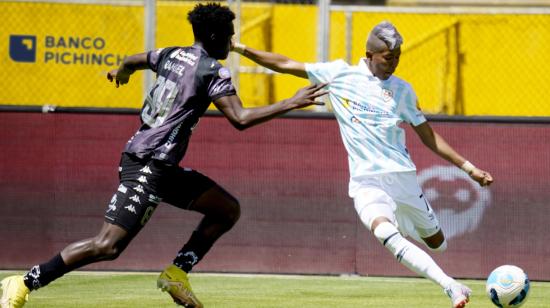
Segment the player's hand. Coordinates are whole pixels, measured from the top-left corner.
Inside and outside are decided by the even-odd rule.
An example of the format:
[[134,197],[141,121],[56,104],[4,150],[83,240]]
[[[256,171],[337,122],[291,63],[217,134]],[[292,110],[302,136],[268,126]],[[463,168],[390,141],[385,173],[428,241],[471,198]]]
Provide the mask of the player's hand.
[[474,168],[469,174],[472,179],[479,183],[479,185],[483,187],[491,185],[493,181],[493,178],[490,173],[487,172],[478,168]]
[[246,46],[245,45],[238,42],[236,42],[233,40],[231,40],[230,45],[230,51],[232,51],[238,53],[242,55],[244,55],[244,50],[245,52]]
[[113,69],[107,73],[107,79],[111,82],[115,81],[116,83],[115,87],[116,85],[117,89],[120,85],[128,84],[129,80],[131,74],[127,72],[124,70],[117,69]]
[[330,92],[327,90],[321,90],[329,83],[322,83],[320,84],[311,84],[305,87],[298,90],[294,96],[289,99],[289,100],[293,106],[292,108],[301,108],[313,105],[324,105],[324,102],[318,101],[315,99],[321,96],[328,94]]

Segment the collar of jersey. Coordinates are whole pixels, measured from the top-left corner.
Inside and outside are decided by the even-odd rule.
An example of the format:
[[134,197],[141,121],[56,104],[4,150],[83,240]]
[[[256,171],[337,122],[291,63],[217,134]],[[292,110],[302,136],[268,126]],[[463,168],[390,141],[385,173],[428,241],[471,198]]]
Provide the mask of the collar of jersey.
[[375,77],[370,70],[367,65],[366,60],[368,59],[364,58],[360,58],[358,65],[357,65],[361,71],[363,71],[367,76],[371,77]]
[[391,81],[391,80],[394,76],[393,74],[387,79],[386,80],[382,80],[375,76],[373,74],[368,67],[367,63],[366,62],[367,58],[360,58],[358,65],[357,65],[360,70],[366,74],[369,78],[369,79],[373,80],[373,79],[383,84],[385,84]]

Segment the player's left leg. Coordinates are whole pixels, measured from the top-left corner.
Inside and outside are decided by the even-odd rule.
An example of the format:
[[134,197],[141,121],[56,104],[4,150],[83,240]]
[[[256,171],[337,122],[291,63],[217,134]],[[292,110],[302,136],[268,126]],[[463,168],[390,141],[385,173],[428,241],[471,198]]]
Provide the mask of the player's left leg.
[[193,170],[187,169],[180,169],[173,177],[178,180],[171,182],[164,195],[164,201],[179,208],[195,211],[204,214],[202,220],[174,259],[173,264],[167,267],[158,279],[158,285],[163,291],[167,291],[172,297],[176,303],[190,307],[203,307],[193,292],[187,278],[187,274],[206,254],[217,240],[234,226],[240,216],[240,206],[237,199],[207,177]]
[[[447,243],[439,222],[429,202],[425,197],[417,183],[416,179],[411,175],[402,174],[397,176],[397,181],[403,188],[404,194],[394,196],[398,201],[397,220],[403,222],[399,225],[406,230],[403,231],[414,238],[422,242],[432,251],[437,252],[441,252],[445,251],[447,247]],[[410,253],[419,261],[424,264],[425,270],[419,273],[425,273],[424,276],[439,284],[447,295],[451,298],[452,303],[452,307],[459,308],[463,307],[468,303],[471,292],[469,288],[459,283],[445,273],[435,262],[431,257],[418,247]]]
[[[401,232],[412,234],[406,228],[411,223],[396,215],[404,215],[399,209],[399,206],[392,197],[396,195],[395,190],[402,192],[402,189],[394,189],[392,192],[393,187],[382,185],[376,186],[373,185],[360,188],[354,198],[355,207],[361,220],[368,229],[372,231],[374,235],[384,247],[390,251],[398,261],[414,272],[435,282],[445,287],[451,284],[454,281],[444,273],[429,255],[413,243],[409,241],[403,236]],[[395,178],[387,181],[393,185],[399,184]]]

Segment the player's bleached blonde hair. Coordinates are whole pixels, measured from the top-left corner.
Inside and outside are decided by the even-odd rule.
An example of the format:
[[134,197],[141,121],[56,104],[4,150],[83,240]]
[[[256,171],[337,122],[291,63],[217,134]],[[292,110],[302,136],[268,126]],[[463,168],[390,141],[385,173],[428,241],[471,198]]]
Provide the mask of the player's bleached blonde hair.
[[387,21],[383,21],[375,26],[371,31],[368,36],[366,46],[367,50],[373,52],[378,52],[384,50],[386,47],[390,50],[394,50],[398,48],[402,45],[403,41],[402,37],[396,28],[393,24]]

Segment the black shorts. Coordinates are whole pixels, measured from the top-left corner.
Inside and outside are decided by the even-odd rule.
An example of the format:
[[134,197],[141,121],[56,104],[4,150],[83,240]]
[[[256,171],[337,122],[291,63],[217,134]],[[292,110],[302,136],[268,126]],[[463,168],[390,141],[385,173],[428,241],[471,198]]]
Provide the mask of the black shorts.
[[137,233],[145,225],[152,215],[158,204],[162,201],[182,209],[189,209],[193,202],[207,190],[217,185],[214,181],[194,170],[177,166],[167,165],[160,161],[152,159],[142,159],[127,153],[123,153],[120,163],[119,172],[120,183],[117,191],[112,197],[105,214],[105,218],[108,223],[116,224],[131,233]]

